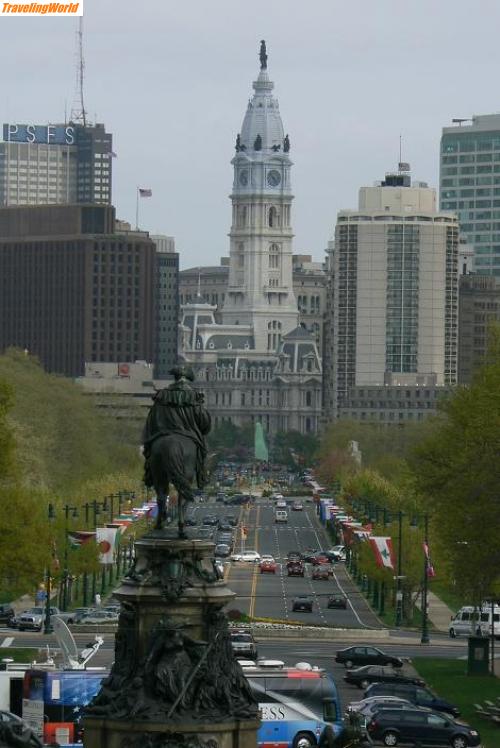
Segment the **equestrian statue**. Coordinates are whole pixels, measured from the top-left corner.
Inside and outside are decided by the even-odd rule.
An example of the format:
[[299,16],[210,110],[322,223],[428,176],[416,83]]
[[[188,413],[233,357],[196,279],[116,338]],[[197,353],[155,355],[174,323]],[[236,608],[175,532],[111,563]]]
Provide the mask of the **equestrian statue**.
[[184,527],[185,503],[195,500],[192,485],[195,480],[198,488],[202,488],[206,480],[205,467],[207,452],[205,436],[209,433],[211,426],[210,415],[204,406],[204,395],[191,385],[195,378],[192,368],[178,365],[170,371],[175,381],[163,389],[157,391],[153,397],[153,404],[149,411],[143,433],[143,452],[145,460],[144,479],[146,486],[154,488],[157,498],[158,510],[156,529],[162,529],[167,516],[166,509],[170,483],[176,488],[178,496],[178,538],[187,538]]

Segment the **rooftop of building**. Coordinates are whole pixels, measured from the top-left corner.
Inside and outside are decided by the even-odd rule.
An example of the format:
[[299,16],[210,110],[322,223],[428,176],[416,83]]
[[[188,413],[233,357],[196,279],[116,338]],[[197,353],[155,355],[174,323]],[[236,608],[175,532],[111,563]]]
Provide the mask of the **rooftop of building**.
[[500,131],[500,113],[492,113],[484,115],[474,115],[470,118],[454,118],[451,125],[443,127],[442,132],[443,135],[451,134],[453,136],[470,134],[476,132],[496,132]]

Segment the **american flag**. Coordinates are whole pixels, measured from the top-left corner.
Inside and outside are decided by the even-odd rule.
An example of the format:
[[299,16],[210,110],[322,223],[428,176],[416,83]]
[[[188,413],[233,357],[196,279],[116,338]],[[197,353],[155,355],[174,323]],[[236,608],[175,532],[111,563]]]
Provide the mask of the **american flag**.
[[139,188],[139,193],[140,197],[145,198],[153,197],[152,196],[152,190],[148,188]]

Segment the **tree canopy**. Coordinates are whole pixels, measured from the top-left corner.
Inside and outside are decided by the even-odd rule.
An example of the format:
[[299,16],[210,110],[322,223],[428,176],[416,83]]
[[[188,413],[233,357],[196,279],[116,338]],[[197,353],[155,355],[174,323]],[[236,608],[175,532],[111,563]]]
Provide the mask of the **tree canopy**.
[[451,398],[442,405],[444,417],[435,429],[414,451],[411,464],[418,489],[428,497],[434,527],[459,588],[470,596],[471,601],[479,602],[486,596],[499,592],[500,569],[500,326],[496,325],[491,328],[488,355],[482,367],[477,370],[469,387],[459,387]]

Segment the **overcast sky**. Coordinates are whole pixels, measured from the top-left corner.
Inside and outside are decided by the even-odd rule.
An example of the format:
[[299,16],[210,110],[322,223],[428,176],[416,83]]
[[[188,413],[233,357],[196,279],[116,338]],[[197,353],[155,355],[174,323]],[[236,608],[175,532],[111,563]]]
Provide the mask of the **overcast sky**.
[[[136,185],[152,188],[153,198],[141,200],[141,228],[175,236],[182,267],[215,263],[227,253],[234,144],[258,70],[259,40],[265,38],[268,46],[268,73],[274,82],[285,130],[290,135],[295,200],[293,209],[294,251],[311,253],[319,261],[335,226],[337,210],[356,207],[358,187],[382,178],[385,172],[397,167],[400,133],[403,137],[403,160],[411,162],[413,177],[437,186],[440,131],[453,118],[500,111],[500,3],[496,0],[250,0],[85,0],[85,99],[90,118],[104,123],[114,136],[113,197],[119,217],[134,223]],[[61,121],[75,98],[75,18],[0,18],[1,95],[2,121],[39,124]]]

